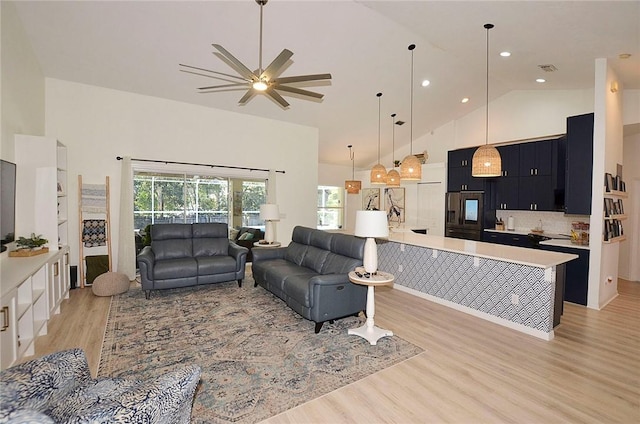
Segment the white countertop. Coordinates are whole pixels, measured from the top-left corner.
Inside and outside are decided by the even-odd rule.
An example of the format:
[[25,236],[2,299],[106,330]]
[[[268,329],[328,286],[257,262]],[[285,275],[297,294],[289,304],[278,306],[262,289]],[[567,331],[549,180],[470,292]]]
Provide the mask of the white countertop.
[[516,263],[541,268],[549,268],[570,261],[579,257],[574,254],[568,254],[535,249],[524,248],[491,243],[479,242],[439,236],[418,234],[410,232],[395,232],[391,230],[389,237],[389,241],[438,250],[446,251],[508,262]]
[[541,240],[540,245],[554,246],[560,247],[573,248],[578,249],[589,250],[589,245],[580,245],[574,244],[568,239],[552,239],[550,240],[542,241]]
[[[571,243],[569,237],[565,235],[555,234],[551,234],[543,233],[542,236],[550,237],[553,239],[549,240],[541,241],[540,245],[554,246],[580,249],[589,250],[589,245],[579,245]],[[483,231],[496,233],[507,234],[528,235],[531,231],[527,232],[523,230],[519,229],[513,230],[504,230],[486,229]]]

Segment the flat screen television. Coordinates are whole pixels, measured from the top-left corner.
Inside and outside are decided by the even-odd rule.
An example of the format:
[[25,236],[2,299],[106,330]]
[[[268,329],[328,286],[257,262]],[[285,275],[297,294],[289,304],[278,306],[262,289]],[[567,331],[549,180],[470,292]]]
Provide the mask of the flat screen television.
[[16,182],[16,164],[4,160],[0,160],[0,251],[6,250],[6,244],[14,241],[15,235],[15,204]]

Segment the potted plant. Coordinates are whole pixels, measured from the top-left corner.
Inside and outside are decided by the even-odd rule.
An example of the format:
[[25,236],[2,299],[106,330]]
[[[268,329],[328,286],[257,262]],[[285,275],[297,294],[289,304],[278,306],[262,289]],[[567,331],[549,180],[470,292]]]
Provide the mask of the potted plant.
[[16,243],[19,249],[28,250],[37,250],[42,248],[49,240],[42,238],[42,235],[36,235],[33,232],[29,238],[19,237]]

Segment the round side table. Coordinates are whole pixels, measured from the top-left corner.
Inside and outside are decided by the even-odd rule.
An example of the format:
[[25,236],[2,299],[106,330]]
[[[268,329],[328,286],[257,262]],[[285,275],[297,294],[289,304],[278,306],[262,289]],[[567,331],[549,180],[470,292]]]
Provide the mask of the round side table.
[[269,244],[262,244],[258,242],[254,242],[253,246],[256,247],[267,248],[271,248],[280,247],[281,245],[281,243],[279,242],[275,242],[275,241]]
[[364,325],[357,328],[348,330],[348,335],[357,335],[366,339],[372,345],[376,345],[378,340],[383,337],[389,336],[393,336],[392,331],[382,329],[374,325],[375,303],[375,286],[391,285],[394,280],[394,275],[380,271],[369,277],[365,277],[364,269],[359,268],[355,270],[359,272],[364,276],[360,277],[354,271],[348,272],[349,279],[352,283],[367,286],[367,296],[366,311],[367,319]]

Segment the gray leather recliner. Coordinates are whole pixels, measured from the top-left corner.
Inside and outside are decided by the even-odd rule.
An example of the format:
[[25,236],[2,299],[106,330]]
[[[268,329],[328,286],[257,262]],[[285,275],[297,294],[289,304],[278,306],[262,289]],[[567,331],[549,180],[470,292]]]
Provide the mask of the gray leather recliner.
[[287,247],[275,248],[253,248],[252,270],[255,284],[263,287],[284,301],[289,307],[302,316],[316,323],[315,332],[319,332],[324,322],[356,314],[366,309],[367,287],[350,283],[348,276],[349,272],[362,265],[365,240],[354,236],[327,232],[315,229],[298,226],[293,229],[292,241]]
[[142,286],[148,299],[152,290],[175,288],[237,280],[240,287],[245,275],[246,260],[248,249],[237,245],[228,239],[228,225],[223,223],[198,223],[196,224],[157,224],[151,226],[151,246],[146,246],[137,257]]

